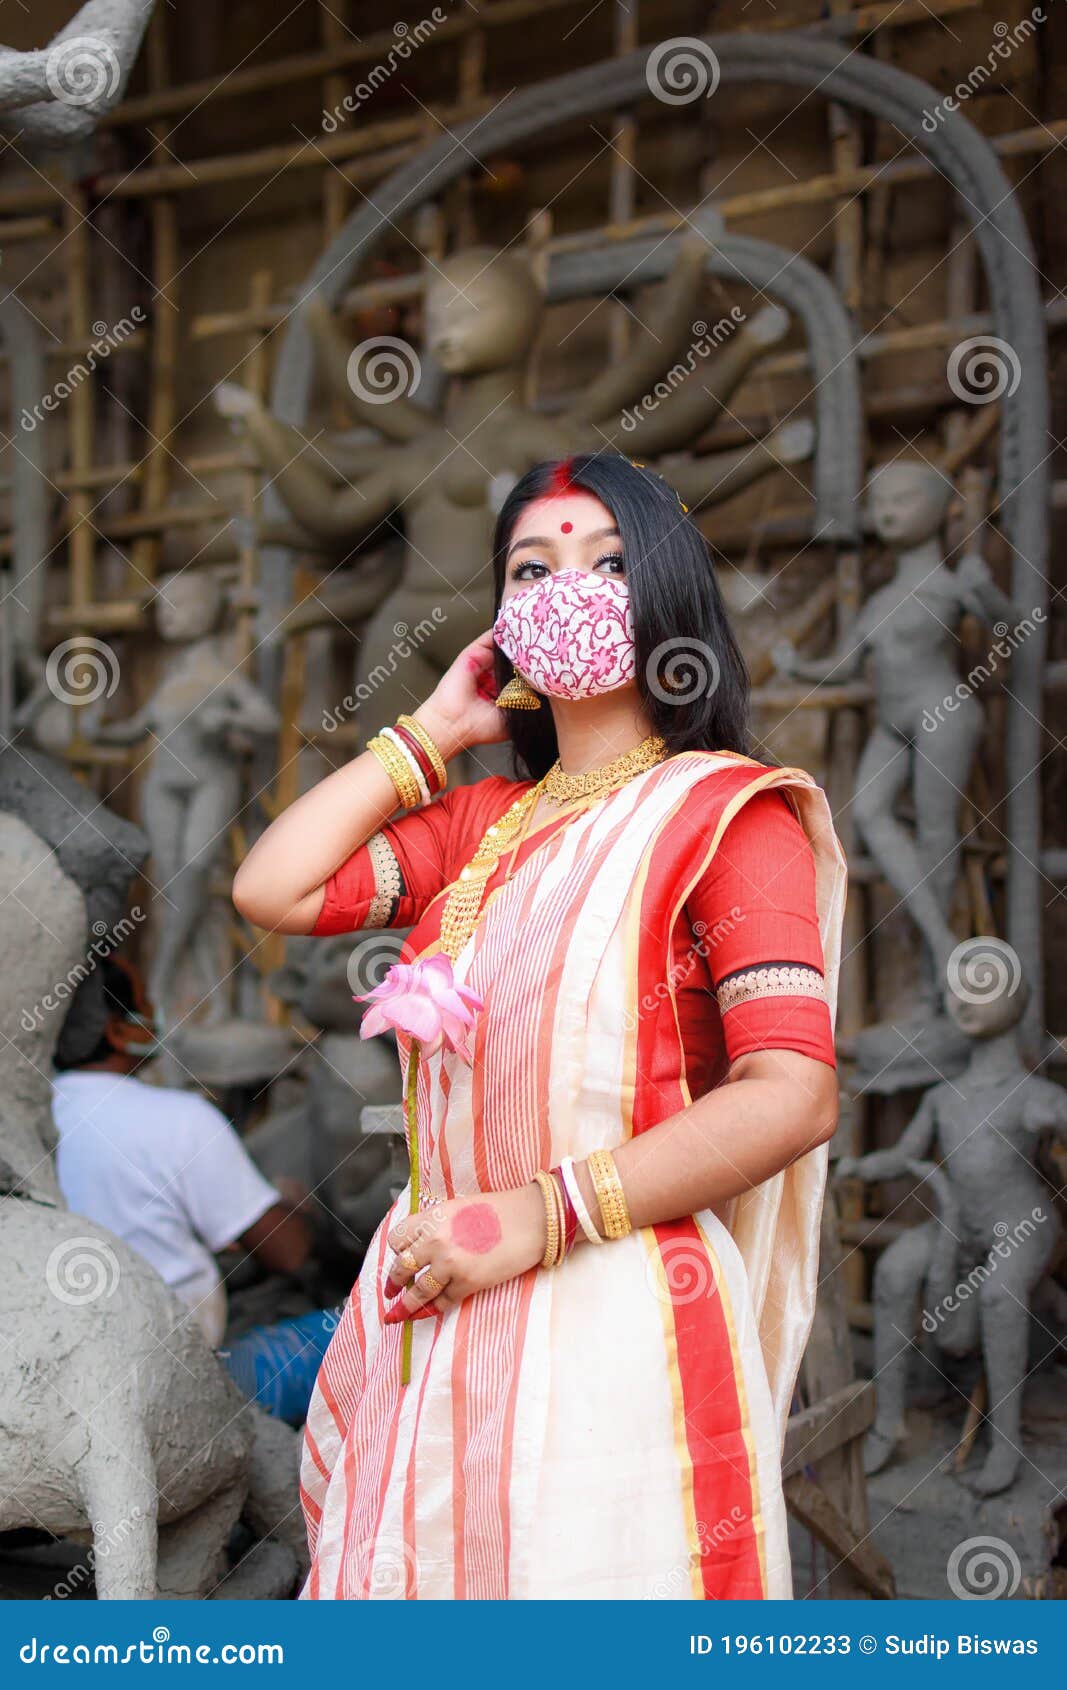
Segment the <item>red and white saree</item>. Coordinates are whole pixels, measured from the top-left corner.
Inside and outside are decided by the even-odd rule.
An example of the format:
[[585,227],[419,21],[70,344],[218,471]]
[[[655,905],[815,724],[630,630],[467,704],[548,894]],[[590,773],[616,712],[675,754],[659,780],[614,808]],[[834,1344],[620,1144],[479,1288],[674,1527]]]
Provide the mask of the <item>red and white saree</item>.
[[[579,1246],[555,1272],[535,1271],[469,1299],[443,1317],[414,1322],[411,1384],[400,1387],[401,1325],[382,1327],[391,1212],[379,1228],[320,1373],[306,1428],[301,1488],[313,1556],[307,1598],[778,1598],[792,1595],[779,1455],[794,1383],[813,1314],[826,1151],[822,1146],[717,1213],[643,1230],[601,1248]],[[831,1024],[833,1020],[846,867],[823,793],[802,771],[771,769],[731,754],[685,753],[669,759],[519,854],[509,878],[493,875],[478,926],[455,971],[486,1000],[477,1018],[473,1067],[447,1051],[420,1063],[418,1127],[424,1193],[444,1197],[518,1186],[568,1153],[578,1158],[638,1134],[692,1102],[693,1055],[680,1017],[679,930],[694,891],[707,880],[727,824],[757,795],[775,787],[787,794],[814,858],[814,900]],[[443,897],[430,898],[410,940],[413,955],[434,951]],[[702,960],[718,940],[703,921],[684,929]],[[499,814],[521,788],[502,781]]]

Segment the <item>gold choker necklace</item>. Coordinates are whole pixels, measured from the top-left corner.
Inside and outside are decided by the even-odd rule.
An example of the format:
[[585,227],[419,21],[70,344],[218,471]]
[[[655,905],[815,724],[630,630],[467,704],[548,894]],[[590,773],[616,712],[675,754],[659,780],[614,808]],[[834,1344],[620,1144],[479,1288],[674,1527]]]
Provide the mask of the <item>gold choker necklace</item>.
[[630,779],[662,762],[667,754],[666,742],[659,736],[653,735],[604,766],[584,773],[566,774],[558,760],[540,782],[540,791],[545,798],[558,805],[581,800],[596,801],[627,783]]

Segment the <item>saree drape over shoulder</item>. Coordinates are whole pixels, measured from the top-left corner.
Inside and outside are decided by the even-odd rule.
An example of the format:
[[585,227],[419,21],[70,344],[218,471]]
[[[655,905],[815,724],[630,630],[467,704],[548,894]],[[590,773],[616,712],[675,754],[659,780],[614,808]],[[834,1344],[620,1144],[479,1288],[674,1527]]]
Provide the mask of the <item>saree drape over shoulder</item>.
[[[469,1299],[443,1316],[414,1322],[411,1384],[401,1388],[401,1325],[382,1326],[389,1229],[409,1207],[405,1190],[379,1229],[321,1369],[306,1429],[301,1486],[314,1563],[303,1595],[314,1598],[781,1598],[792,1594],[779,1456],[793,1388],[813,1314],[827,1151],[824,1144],[733,1203],[599,1247],[579,1246],[555,1272],[534,1271]],[[700,887],[715,886],[715,857],[730,821],[771,788],[785,794],[809,874],[830,1026],[834,1015],[845,884],[844,860],[824,794],[802,770],[771,769],[732,754],[686,753],[672,757],[518,854],[509,876],[493,875],[479,925],[457,961],[456,975],[485,997],[475,1030],[473,1066],[447,1051],[420,1062],[416,1112],[424,1192],[443,1198],[520,1186],[538,1170],[642,1134],[724,1077],[725,1060],[694,1049],[693,1018],[682,1005],[694,970],[738,936],[768,965],[799,960],[745,934],[742,906],[691,915]],[[410,938],[412,955],[435,951],[443,896],[429,899]],[[771,980],[746,995],[788,1018],[791,999]],[[711,1040],[723,1038],[714,995],[705,990]],[[498,815],[522,788],[500,781]]]

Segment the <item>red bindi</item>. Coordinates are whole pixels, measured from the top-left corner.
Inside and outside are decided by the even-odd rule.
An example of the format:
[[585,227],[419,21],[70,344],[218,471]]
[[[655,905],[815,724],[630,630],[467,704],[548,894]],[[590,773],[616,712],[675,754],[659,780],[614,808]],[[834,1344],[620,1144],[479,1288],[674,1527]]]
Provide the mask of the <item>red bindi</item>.
[[561,533],[566,534],[570,533],[574,527],[571,521],[564,521],[561,525]]
[[473,1203],[459,1210],[451,1217],[450,1228],[453,1240],[463,1249],[476,1254],[488,1253],[501,1241],[502,1229],[497,1211],[487,1203]]

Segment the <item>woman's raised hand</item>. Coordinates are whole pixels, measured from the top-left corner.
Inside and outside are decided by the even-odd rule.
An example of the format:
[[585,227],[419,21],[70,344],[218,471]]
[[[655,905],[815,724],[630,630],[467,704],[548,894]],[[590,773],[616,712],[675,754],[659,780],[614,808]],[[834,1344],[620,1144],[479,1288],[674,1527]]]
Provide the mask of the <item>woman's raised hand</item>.
[[459,653],[428,699],[412,713],[431,736],[446,759],[473,745],[503,741],[507,738],[507,728],[503,713],[493,701],[493,633],[489,629]]

